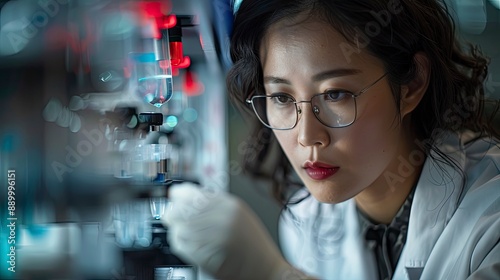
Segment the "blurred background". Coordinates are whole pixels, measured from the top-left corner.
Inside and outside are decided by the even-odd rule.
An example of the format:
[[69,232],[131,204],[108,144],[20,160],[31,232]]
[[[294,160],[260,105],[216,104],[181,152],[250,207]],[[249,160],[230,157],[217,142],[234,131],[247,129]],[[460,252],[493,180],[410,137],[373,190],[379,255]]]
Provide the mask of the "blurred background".
[[[240,163],[245,150],[251,148],[246,123],[228,100],[224,82],[226,72],[231,65],[228,55],[228,43],[233,13],[241,1],[221,0],[174,0],[152,1],[125,0],[0,0],[0,279],[205,279],[203,273],[170,254],[165,238],[167,231],[158,221],[168,204],[163,197],[167,187],[180,181],[189,181],[231,192],[248,202],[277,241],[277,223],[280,207],[271,197],[270,182],[243,174]],[[478,44],[492,61],[486,83],[486,95],[500,99],[500,0],[447,0],[463,39]]]

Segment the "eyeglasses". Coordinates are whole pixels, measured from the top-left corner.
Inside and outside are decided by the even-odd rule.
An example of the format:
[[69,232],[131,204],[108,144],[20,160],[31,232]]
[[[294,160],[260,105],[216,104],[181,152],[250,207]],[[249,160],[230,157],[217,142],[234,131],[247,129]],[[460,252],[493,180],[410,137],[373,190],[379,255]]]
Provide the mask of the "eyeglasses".
[[381,77],[357,93],[353,93],[343,90],[330,90],[324,93],[316,94],[308,101],[296,101],[291,95],[283,93],[277,93],[269,95],[256,95],[245,101],[252,105],[253,109],[258,118],[266,127],[277,130],[287,130],[292,129],[297,125],[302,109],[297,105],[300,103],[310,103],[313,112],[316,118],[324,125],[331,128],[337,128],[346,127],[354,123],[357,113],[357,108],[356,99],[365,92],[385,77],[388,73],[384,73]]

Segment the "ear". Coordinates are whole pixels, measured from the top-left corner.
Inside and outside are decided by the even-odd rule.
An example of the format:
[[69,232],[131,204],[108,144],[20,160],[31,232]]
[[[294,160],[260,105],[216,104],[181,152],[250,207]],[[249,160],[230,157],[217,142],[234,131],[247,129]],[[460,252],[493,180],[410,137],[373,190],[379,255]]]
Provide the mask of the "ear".
[[400,109],[402,118],[406,116],[414,110],[417,106],[421,100],[427,90],[429,84],[430,70],[430,64],[429,60],[427,56],[421,52],[415,54],[414,59],[417,69],[417,73],[414,79],[405,85],[401,86],[401,100]]

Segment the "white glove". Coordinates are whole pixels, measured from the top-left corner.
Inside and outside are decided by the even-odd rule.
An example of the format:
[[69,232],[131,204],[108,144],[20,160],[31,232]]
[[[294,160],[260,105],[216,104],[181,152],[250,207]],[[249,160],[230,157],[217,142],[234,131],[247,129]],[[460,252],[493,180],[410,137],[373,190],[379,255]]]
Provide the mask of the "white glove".
[[162,218],[163,223],[168,227],[168,239],[171,251],[186,262],[199,266],[203,270],[219,279],[257,279],[261,280],[286,279],[306,279],[306,276],[288,264],[283,258],[270,236],[256,216],[245,203],[236,197],[221,191],[199,187],[188,183],[172,187],[169,191],[170,206]]

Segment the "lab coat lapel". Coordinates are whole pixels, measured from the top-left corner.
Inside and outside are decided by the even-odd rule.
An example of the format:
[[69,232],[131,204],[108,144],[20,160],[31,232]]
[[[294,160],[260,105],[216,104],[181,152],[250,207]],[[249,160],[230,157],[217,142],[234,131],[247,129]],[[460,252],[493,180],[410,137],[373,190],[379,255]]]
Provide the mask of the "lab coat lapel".
[[[438,162],[429,156],[425,163],[419,180],[417,184],[411,210],[406,244],[395,272],[394,279],[419,279],[433,248],[448,222],[451,218],[456,209],[458,201],[463,188],[462,175],[451,166]],[[459,166],[463,167],[465,163],[465,156],[460,150],[459,138],[454,134],[450,134],[443,142],[441,149],[456,162]]]

